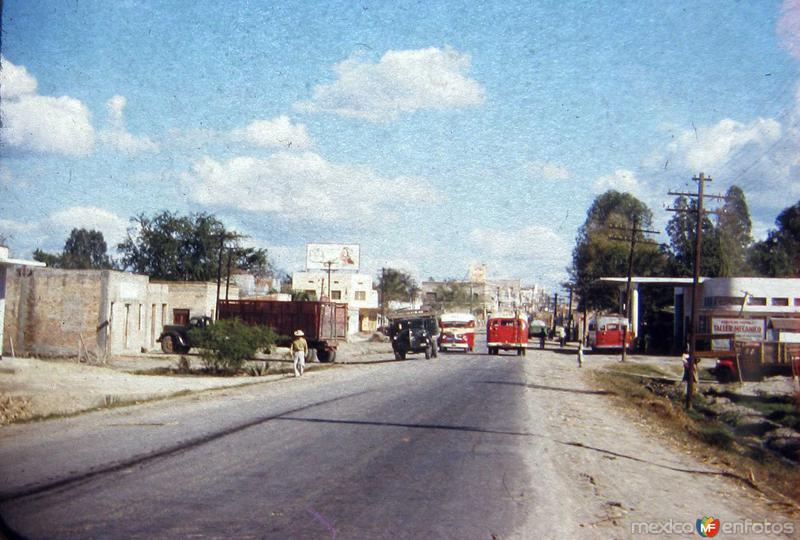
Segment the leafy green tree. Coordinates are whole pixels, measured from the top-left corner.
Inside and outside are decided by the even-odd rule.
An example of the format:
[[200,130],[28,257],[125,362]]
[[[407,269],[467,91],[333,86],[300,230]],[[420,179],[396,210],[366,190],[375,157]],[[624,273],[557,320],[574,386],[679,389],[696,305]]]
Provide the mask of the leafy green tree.
[[266,348],[275,343],[277,335],[273,329],[263,326],[250,326],[237,319],[230,320],[220,320],[203,328],[194,328],[190,330],[190,341],[200,349],[200,355],[207,368],[214,372],[234,372],[242,367],[245,361],[253,356],[258,350]]
[[[575,284],[580,296],[579,309],[616,309],[618,305],[618,297],[616,289],[596,282],[598,278],[602,277],[627,275],[627,267],[629,244],[611,239],[621,234],[614,227],[632,228],[635,220],[639,229],[652,227],[652,213],[646,205],[631,194],[610,190],[598,196],[588,210],[586,221],[579,230],[571,266],[567,269],[569,273],[571,282]],[[634,272],[639,275],[658,275],[664,268],[665,258],[659,248],[650,244],[638,243],[634,256]],[[643,234],[639,232],[639,240],[644,240]]]
[[751,275],[752,271],[748,261],[748,250],[753,241],[751,233],[752,225],[749,210],[743,190],[738,185],[732,185],[726,192],[726,200],[721,209],[717,225],[718,233],[720,264],[720,276],[726,277]]
[[381,300],[384,304],[390,301],[410,301],[420,290],[416,282],[410,274],[393,268],[382,268],[378,285],[381,296]]
[[800,201],[792,206],[785,208],[778,216],[776,220],[777,228],[769,231],[767,237],[764,241],[755,243],[751,248],[749,260],[757,272],[767,277],[800,277]]
[[240,246],[241,236],[225,228],[222,222],[212,215],[204,213],[182,216],[166,211],[151,217],[141,214],[131,219],[132,225],[128,230],[127,238],[117,246],[122,255],[121,264],[125,268],[157,279],[195,281],[212,281],[216,279],[220,253],[220,249],[226,250],[223,254],[223,274],[226,270],[227,250],[232,249],[232,267],[262,276],[273,274],[275,270],[268,260],[266,250]]
[[107,246],[102,233],[95,230],[88,230],[84,228],[73,228],[60,254],[51,254],[36,248],[33,255],[35,260],[46,263],[50,267],[69,269],[108,269],[113,268],[113,263],[107,252]]
[[[693,275],[695,252],[695,244],[697,220],[697,203],[695,199],[690,200],[684,196],[679,196],[674,200],[673,208],[678,210],[667,224],[667,232],[670,238],[669,270],[671,274],[681,277],[689,277]],[[703,237],[701,255],[701,265],[700,272],[701,276],[716,277],[720,276],[722,264],[720,252],[721,248],[719,234],[707,214],[702,217],[702,231]]]
[[436,286],[434,290],[436,297],[435,308],[443,310],[461,308],[468,308],[475,304],[481,303],[479,298],[473,298],[473,292],[469,284],[453,280],[449,280]]

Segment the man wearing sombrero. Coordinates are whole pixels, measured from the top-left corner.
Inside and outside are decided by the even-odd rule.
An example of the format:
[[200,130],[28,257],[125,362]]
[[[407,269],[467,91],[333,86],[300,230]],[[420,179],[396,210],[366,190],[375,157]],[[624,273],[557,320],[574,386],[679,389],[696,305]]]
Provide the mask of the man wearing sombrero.
[[304,332],[298,329],[294,333],[295,338],[292,342],[291,346],[291,350],[293,358],[293,364],[295,377],[303,376],[305,364],[305,358],[308,353],[308,346],[306,341],[304,338]]

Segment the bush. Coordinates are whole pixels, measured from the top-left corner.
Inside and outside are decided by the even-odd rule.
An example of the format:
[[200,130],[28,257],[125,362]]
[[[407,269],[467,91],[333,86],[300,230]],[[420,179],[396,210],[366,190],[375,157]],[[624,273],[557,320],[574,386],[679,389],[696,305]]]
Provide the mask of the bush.
[[260,326],[249,326],[237,319],[231,320],[221,320],[204,328],[195,328],[190,331],[190,341],[199,348],[201,357],[208,368],[215,372],[232,372],[241,368],[245,360],[253,356],[258,350],[268,347],[275,342],[277,335],[271,328]]

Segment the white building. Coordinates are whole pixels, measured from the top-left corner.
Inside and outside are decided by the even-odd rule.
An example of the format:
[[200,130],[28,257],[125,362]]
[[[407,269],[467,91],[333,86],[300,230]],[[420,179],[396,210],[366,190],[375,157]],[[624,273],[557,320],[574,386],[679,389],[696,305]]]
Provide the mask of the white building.
[[[306,271],[304,272],[294,272],[292,276],[292,289],[312,295],[318,299],[329,299],[334,302],[346,303],[348,305],[349,321],[348,328],[350,333],[375,331],[377,327],[377,318],[379,303],[378,291],[374,290],[372,277],[366,274],[345,272]],[[330,283],[327,281],[330,274]]]

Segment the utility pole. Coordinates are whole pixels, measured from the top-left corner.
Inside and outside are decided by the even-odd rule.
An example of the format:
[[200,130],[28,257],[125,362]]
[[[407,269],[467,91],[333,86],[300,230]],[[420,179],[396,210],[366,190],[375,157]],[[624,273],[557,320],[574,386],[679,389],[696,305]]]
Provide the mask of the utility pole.
[[699,312],[700,306],[699,283],[701,264],[702,240],[702,226],[706,214],[720,214],[720,211],[712,210],[704,210],[704,198],[727,200],[725,196],[717,195],[705,195],[704,190],[704,183],[712,181],[712,177],[706,177],[702,171],[699,176],[692,179],[698,183],[698,194],[675,192],[668,192],[669,195],[673,195],[698,198],[695,210],[690,209],[670,208],[668,211],[696,214],[696,223],[692,293],[692,313],[689,358],[686,370],[687,386],[685,405],[686,411],[692,408],[695,389],[696,365],[700,360],[696,357],[697,336],[699,327]]
[[221,281],[221,277],[223,254],[225,238],[225,234],[220,234],[220,239],[219,252],[217,272],[217,277],[216,298],[214,318],[215,320],[219,320],[219,305],[220,295]]
[[616,236],[611,236],[611,240],[625,241],[629,241],[629,248],[627,274],[626,287],[623,310],[626,318],[626,323],[623,327],[622,352],[621,361],[625,362],[627,358],[627,343],[629,328],[631,321],[631,290],[633,267],[634,253],[637,242],[647,244],[658,245],[654,241],[643,238],[639,238],[639,235],[648,234],[658,234],[659,231],[648,230],[639,228],[639,215],[633,215],[633,223],[631,228],[612,226],[611,229],[630,233],[629,238]]
[[228,249],[227,265],[226,286],[225,293],[225,297],[226,303],[229,298],[229,294],[230,276],[231,272],[232,256],[233,248]]
[[331,298],[331,268],[334,261],[327,261],[323,264],[325,264],[327,268],[327,296],[329,303],[332,299]]
[[552,331],[552,335],[555,335],[556,319],[558,315],[558,292],[554,293],[554,307],[553,312]]

